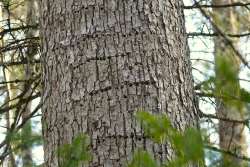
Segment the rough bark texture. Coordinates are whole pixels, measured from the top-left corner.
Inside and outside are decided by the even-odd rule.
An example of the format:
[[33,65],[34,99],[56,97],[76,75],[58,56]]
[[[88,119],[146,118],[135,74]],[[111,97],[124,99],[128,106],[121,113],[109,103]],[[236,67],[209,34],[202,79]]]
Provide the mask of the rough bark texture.
[[43,133],[45,141],[45,167],[57,167],[59,164],[56,150],[58,146],[71,141],[73,137],[82,132],[86,132],[90,136],[93,159],[88,166],[118,167],[127,162],[131,157],[134,150],[141,147],[151,152],[160,161],[170,159],[172,155],[171,149],[166,145],[158,145],[143,136],[143,131],[134,117],[135,112],[140,109],[156,114],[168,114],[175,127],[182,130],[190,126],[196,126],[198,118],[194,102],[194,96],[191,72],[191,65],[189,61],[187,41],[184,25],[184,18],[182,8],[182,2],[178,0],[55,0],[43,0],[41,4],[41,33],[42,37],[44,73],[43,80],[44,85],[43,102]]
[[[238,123],[226,121],[219,121],[219,130],[220,148],[233,152],[240,155],[247,155],[247,146],[246,137],[244,131],[245,125]],[[216,24],[226,33],[239,34],[239,24],[237,21],[237,11],[232,8],[228,8],[224,9],[213,9]],[[244,106],[238,106],[234,104],[240,103],[234,100],[229,101],[225,101],[225,99],[216,99],[217,115],[220,117],[229,119],[234,120],[245,120],[246,115]],[[230,76],[233,77],[238,78],[240,67],[241,60],[235,55],[230,46],[226,44],[222,37],[215,37],[214,41],[215,43],[215,51],[216,61],[220,57],[224,57],[228,63],[232,65],[232,70],[234,70],[234,76]],[[232,97],[240,97],[240,84],[237,79],[232,81],[226,77],[225,78],[225,73],[222,73],[219,68],[216,72],[216,76],[221,82],[219,90],[222,94],[228,95]],[[223,157],[223,166],[245,166],[246,162],[229,155],[225,154]],[[213,4],[217,5],[230,4],[238,1],[236,0],[213,0]],[[234,38],[235,39],[230,39],[235,47],[237,48],[238,39]],[[219,62],[216,62],[217,67]]]

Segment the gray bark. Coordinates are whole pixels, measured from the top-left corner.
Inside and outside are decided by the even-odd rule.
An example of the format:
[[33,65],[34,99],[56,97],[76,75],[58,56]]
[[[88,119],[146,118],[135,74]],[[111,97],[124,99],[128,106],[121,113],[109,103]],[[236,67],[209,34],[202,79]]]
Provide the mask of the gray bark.
[[135,112],[140,109],[156,114],[167,114],[176,128],[182,131],[188,127],[197,125],[198,116],[194,101],[193,83],[191,73],[191,66],[188,54],[187,38],[185,33],[183,12],[181,8],[182,2],[177,0],[68,0],[44,0],[41,4],[41,32],[43,48],[43,81],[44,85],[43,100],[43,132],[45,143],[44,149],[45,153],[45,167],[55,167],[59,166],[58,158],[56,150],[60,146],[71,141],[73,137],[82,132],[86,133],[90,136],[93,159],[88,166],[118,167],[127,162],[131,157],[134,150],[138,148],[143,148],[149,151],[160,161],[171,159],[172,152],[169,146],[156,144],[144,137],[142,129],[134,117]]

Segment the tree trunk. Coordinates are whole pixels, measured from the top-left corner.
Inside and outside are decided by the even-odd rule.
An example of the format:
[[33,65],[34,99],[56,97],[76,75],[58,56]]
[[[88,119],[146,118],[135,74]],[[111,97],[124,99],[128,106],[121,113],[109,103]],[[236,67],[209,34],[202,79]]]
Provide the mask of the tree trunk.
[[[12,148],[14,147],[12,146],[10,141],[8,141],[7,147],[8,147],[10,151],[7,162],[7,166],[10,167],[14,167],[16,166],[14,153]],[[7,133],[10,133],[11,125],[11,119],[10,114],[11,116],[11,111],[7,111],[5,114],[6,120],[6,125]],[[6,91],[5,103],[9,103],[10,102],[10,98],[9,94],[10,90],[9,90],[7,84],[6,86],[6,90],[7,90],[9,91]],[[5,81],[7,82],[6,77],[7,79],[6,74],[6,72],[4,68],[2,71],[3,72],[4,80]]]
[[75,136],[82,132],[86,133],[90,136],[93,158],[88,166],[118,167],[127,162],[131,157],[134,150],[138,148],[143,148],[151,152],[158,160],[163,161],[169,159],[173,156],[172,151],[169,146],[156,144],[144,137],[141,127],[135,119],[134,114],[139,108],[155,114],[168,114],[175,128],[182,130],[191,126],[197,126],[198,115],[194,101],[193,83],[191,73],[191,65],[189,59],[187,40],[184,26],[184,16],[181,8],[182,2],[178,0],[127,0],[49,0],[41,2],[41,31],[43,50],[43,81],[44,85],[43,100],[43,132],[45,143],[45,167],[56,167],[60,166],[57,153],[57,147],[70,142]]
[[[240,67],[240,59],[234,53],[231,47],[226,44],[222,37],[215,37],[214,40],[215,44],[216,68],[216,77],[220,82],[217,89],[223,94],[227,96],[228,95],[232,97],[240,97],[240,84],[238,78]],[[230,151],[240,155],[247,155],[247,146],[246,137],[244,131],[245,125],[238,123],[219,120],[219,139],[221,149]],[[235,8],[216,9],[216,7],[213,11],[215,23],[227,34],[239,34],[239,23],[237,23],[237,14]],[[234,120],[244,120],[246,115],[244,105],[237,105],[242,103],[238,102],[240,101],[221,99],[216,100],[217,115],[220,117],[229,119]],[[246,165],[246,162],[229,155],[225,154],[222,161],[223,166],[237,166],[241,167]],[[235,76],[226,77],[225,73],[221,72],[220,66],[218,60],[222,60],[219,58],[222,57],[231,65],[232,74]],[[235,0],[213,0],[213,4],[217,5],[230,4],[236,2]],[[237,48],[238,39],[234,38],[235,39],[230,39],[235,47]]]
[[[5,103],[9,106],[13,105],[17,103],[17,102],[18,101],[13,99],[17,96],[17,88],[15,84],[16,83],[10,83],[6,84],[6,92]],[[16,167],[16,163],[15,154],[13,150],[15,146],[14,146],[10,140],[9,140],[6,147],[8,147],[10,153],[9,154],[6,165],[9,167]],[[15,69],[10,67],[11,68],[2,67],[2,70],[5,83],[6,82],[15,80],[17,75]],[[6,112],[6,133],[11,133],[11,127],[14,121],[13,122],[15,115],[16,110],[12,109]],[[1,20],[6,20],[7,23],[8,21],[9,15],[5,8],[1,7],[1,16],[2,16]],[[12,55],[7,55],[1,52],[1,63],[2,63],[9,60],[11,56]],[[3,38],[1,40],[1,45],[0,47],[4,47],[6,44],[7,39]]]
[[[17,97],[24,92],[23,98],[28,98],[32,93],[26,82],[21,83],[17,83],[13,82],[17,79],[22,80],[32,80],[32,73],[31,75],[33,69],[31,64],[27,63],[27,65],[20,65],[4,67],[3,71],[6,82],[12,81],[12,83],[6,84],[7,90],[7,94],[6,101],[10,107],[11,106],[16,104],[21,100]],[[35,0],[31,0],[23,2],[19,5],[19,0],[13,0],[11,3],[6,1],[4,5],[1,6],[2,20],[6,21],[5,25],[9,25],[9,29],[15,28],[18,24],[20,20],[24,21],[28,25],[33,25],[37,20],[38,16],[35,8]],[[27,121],[25,125],[21,130],[21,136],[22,134],[20,145],[15,144],[14,139],[9,139],[8,144],[10,154],[9,157],[10,161],[8,167],[16,167],[15,157],[19,157],[22,161],[22,166],[29,167],[33,165],[32,156],[32,130],[31,121]],[[17,115],[21,115],[23,120],[27,119],[30,114],[31,106],[31,102],[26,103],[18,108],[12,109],[6,112],[6,119],[8,129],[8,133],[13,133],[13,127],[16,122]],[[18,49],[18,51],[3,52],[1,56],[3,58],[2,62],[9,62],[16,61],[20,60],[20,57],[28,59],[29,63],[31,60],[37,52],[37,46],[28,46],[26,52],[22,49]],[[2,40],[6,47],[10,41],[18,39],[13,39],[16,34],[12,32],[10,36],[4,36]],[[26,30],[24,35],[28,38],[34,37],[34,36],[37,31],[31,30]],[[22,38],[22,34],[19,34],[17,38]],[[11,4],[17,4],[13,9]]]
[[[24,80],[31,80],[32,78],[33,67],[31,63],[32,60],[34,60],[34,57],[37,53],[37,47],[35,46],[28,46],[27,49],[25,57],[27,60],[27,65],[24,65]],[[26,25],[35,25],[37,21],[38,17],[37,12],[37,4],[36,0],[28,0],[25,5],[26,5],[27,10],[26,17]],[[33,166],[32,153],[32,144],[34,143],[29,143],[26,141],[22,141],[22,143],[27,143],[22,147],[21,148],[21,156],[23,164],[23,166],[28,167],[29,167]],[[32,138],[32,127],[31,120],[29,120],[22,129],[22,139],[25,140]],[[31,105],[32,101],[25,105],[24,106],[25,108],[23,113],[22,114],[22,119],[24,120],[28,118],[30,116],[31,112]],[[31,38],[35,36],[37,32],[37,30],[32,29],[28,29],[25,34],[26,38]],[[30,87],[26,92],[24,96],[24,98],[28,98],[32,93],[32,91]],[[26,89],[27,85],[27,83],[22,84],[24,90]]]

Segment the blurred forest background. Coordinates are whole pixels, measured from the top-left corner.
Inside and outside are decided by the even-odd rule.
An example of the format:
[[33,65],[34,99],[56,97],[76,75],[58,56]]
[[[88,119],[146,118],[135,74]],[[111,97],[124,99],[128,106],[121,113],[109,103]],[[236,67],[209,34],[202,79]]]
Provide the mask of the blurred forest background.
[[[184,0],[184,9],[186,20],[186,28],[188,34],[195,89],[199,103],[201,118],[200,124],[203,144],[202,149],[205,154],[204,158],[207,166],[230,166],[234,167],[239,166],[250,166],[250,133],[249,129],[250,109],[250,0],[202,0],[196,1],[188,0]],[[40,109],[42,104],[40,98],[42,86],[41,79],[40,49],[39,26],[39,0],[1,0],[0,3],[0,166],[8,166],[12,167],[21,166],[25,167],[42,165],[43,161],[41,113]],[[143,121],[149,117],[143,114],[138,116]]]

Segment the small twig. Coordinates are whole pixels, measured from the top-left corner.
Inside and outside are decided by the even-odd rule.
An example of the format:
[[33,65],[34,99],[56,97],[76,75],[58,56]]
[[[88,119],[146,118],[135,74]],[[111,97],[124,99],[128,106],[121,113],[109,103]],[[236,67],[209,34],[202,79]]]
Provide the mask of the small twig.
[[250,119],[249,118],[247,119],[242,120],[238,120],[222,117],[221,117],[211,114],[206,114],[201,111],[202,115],[200,116],[204,117],[214,119],[222,120],[223,121],[237,123],[247,125]]
[[216,147],[208,145],[205,145],[206,148],[211,150],[214,151],[226,154],[237,158],[238,159],[249,161],[250,161],[250,157],[249,157],[242,155],[237,154],[227,150],[220,149]]
[[244,7],[248,8],[248,7],[250,4],[250,3],[246,3],[237,2],[233,3],[220,5],[212,5],[214,4],[210,5],[197,5],[196,3],[193,5],[189,6],[185,6],[182,8],[187,9],[195,9],[199,8],[197,9],[204,8],[221,8],[236,7]]
[[[250,69],[250,67],[248,63],[239,52],[234,46],[232,42],[223,32],[213,21],[206,13],[203,8],[199,8],[201,13],[202,13],[202,14],[210,23],[214,28],[214,29],[218,34],[219,35],[222,37],[223,37],[224,40],[226,44],[227,44],[231,47],[233,51],[236,55],[242,62],[244,65]],[[201,6],[200,5],[196,0],[195,3],[197,6]]]
[[[196,32],[189,32],[188,35],[188,37],[192,37],[201,36],[211,37],[220,36],[220,34],[216,33],[210,33]],[[250,32],[246,32],[248,33],[236,34],[224,34],[229,37],[238,38],[243,37],[250,36]]]

